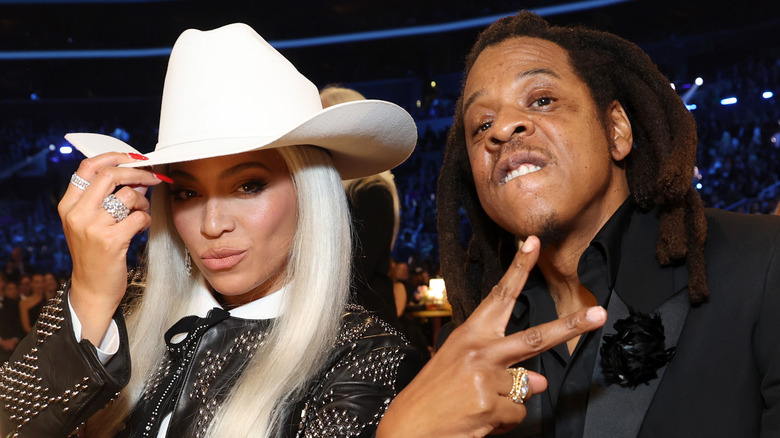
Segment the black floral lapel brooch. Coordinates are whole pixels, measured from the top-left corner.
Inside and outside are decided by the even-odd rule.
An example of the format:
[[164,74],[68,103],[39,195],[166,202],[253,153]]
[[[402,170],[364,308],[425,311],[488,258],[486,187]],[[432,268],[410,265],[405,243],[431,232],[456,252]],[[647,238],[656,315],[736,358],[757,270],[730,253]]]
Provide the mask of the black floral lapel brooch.
[[659,313],[650,315],[629,309],[629,317],[616,321],[613,327],[616,333],[604,336],[604,341],[600,349],[601,357],[601,364],[607,385],[616,384],[623,387],[634,388],[641,384],[649,384],[649,381],[658,377],[657,371],[670,362],[675,352],[674,348],[666,349],[664,329]]

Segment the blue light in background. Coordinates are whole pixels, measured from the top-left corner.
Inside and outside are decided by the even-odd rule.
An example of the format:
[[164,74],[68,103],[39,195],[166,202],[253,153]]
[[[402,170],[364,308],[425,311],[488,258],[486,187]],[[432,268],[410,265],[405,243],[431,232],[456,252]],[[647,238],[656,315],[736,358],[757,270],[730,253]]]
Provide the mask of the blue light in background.
[[[500,14],[446,23],[352,33],[345,34],[286,40],[268,41],[271,45],[280,50],[286,49],[358,42],[381,39],[405,37],[439,33],[484,27],[503,17],[515,14],[514,13]],[[127,58],[169,56],[171,52],[171,46],[143,49],[89,50],[74,50],[8,51],[0,51],[0,60],[55,59],[114,58]],[[604,7],[633,1],[635,0],[583,0],[557,5],[535,8],[530,10],[542,16],[550,16]]]

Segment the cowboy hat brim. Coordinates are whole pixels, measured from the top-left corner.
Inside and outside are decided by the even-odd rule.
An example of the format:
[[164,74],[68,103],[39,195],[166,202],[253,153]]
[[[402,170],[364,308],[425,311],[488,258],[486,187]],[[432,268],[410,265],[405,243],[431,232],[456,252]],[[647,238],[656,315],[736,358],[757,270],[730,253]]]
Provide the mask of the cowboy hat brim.
[[[145,154],[147,160],[121,165],[128,167],[150,166],[209,158],[258,150],[297,145],[312,145],[324,148],[331,154],[335,168],[339,171],[343,179],[351,179],[375,174],[393,168],[406,160],[413,151],[417,138],[417,131],[414,121],[408,113],[400,107],[390,102],[375,100],[363,100],[343,103],[329,107],[302,122],[282,135],[214,138],[180,142],[168,145],[158,144],[156,150]],[[64,137],[87,157],[109,152],[139,152],[131,146],[116,138],[101,134],[87,133],[69,133]]]

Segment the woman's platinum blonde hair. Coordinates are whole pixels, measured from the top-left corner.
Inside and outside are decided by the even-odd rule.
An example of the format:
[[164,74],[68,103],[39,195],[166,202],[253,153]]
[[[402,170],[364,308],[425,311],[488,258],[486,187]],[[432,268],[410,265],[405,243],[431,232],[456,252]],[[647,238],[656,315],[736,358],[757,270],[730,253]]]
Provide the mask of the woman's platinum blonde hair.
[[[326,151],[312,146],[293,146],[277,149],[287,163],[297,194],[297,227],[287,263],[285,276],[289,285],[287,298],[281,316],[274,321],[264,343],[253,356],[211,422],[208,432],[209,437],[248,436],[273,436],[290,407],[323,364],[338,332],[343,311],[349,295],[349,274],[351,255],[350,229],[347,203],[340,177]],[[126,311],[133,372],[130,382],[115,401],[91,419],[88,425],[89,436],[113,436],[122,426],[122,422],[143,393],[145,385],[165,357],[164,332],[184,315],[190,299],[190,292],[199,280],[197,271],[190,277],[185,274],[185,247],[174,227],[170,212],[170,197],[167,189],[155,189],[152,195],[152,224],[149,231],[147,273],[144,292]]]

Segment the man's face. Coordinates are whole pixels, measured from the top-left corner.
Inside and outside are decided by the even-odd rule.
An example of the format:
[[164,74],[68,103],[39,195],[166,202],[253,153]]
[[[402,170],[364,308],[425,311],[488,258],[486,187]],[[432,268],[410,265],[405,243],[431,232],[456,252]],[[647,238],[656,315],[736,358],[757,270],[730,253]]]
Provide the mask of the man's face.
[[31,278],[31,286],[33,294],[43,294],[45,284],[44,280],[44,276],[40,274],[34,274]]
[[59,287],[59,283],[55,275],[51,273],[44,274],[44,278],[45,290],[48,292],[56,292]]
[[[464,90],[464,124],[467,149],[480,202],[486,212],[498,225],[517,236],[539,235],[544,244],[557,244],[575,231],[595,234],[629,194],[624,171],[612,161],[624,158],[631,147],[614,148],[585,83],[577,76],[569,65],[567,52],[559,46],[546,40],[519,36],[487,48],[479,55],[468,76]],[[614,117],[611,107],[608,121]],[[619,114],[625,114],[617,104]]]
[[16,283],[15,283],[10,282],[5,285],[5,290],[4,292],[6,297],[13,300],[17,300],[19,297],[19,291]]
[[25,295],[29,295],[29,294],[31,290],[31,278],[28,276],[24,276],[20,279],[19,288],[19,293]]

